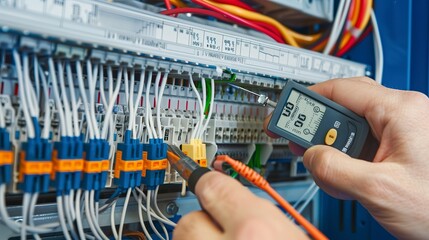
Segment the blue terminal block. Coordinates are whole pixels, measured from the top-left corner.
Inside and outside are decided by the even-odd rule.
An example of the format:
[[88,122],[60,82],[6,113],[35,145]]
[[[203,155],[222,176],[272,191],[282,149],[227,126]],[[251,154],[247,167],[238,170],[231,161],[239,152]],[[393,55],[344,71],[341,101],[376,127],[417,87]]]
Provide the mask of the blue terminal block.
[[127,130],[124,136],[124,142],[117,145],[117,148],[115,164],[115,169],[114,173],[115,177],[114,181],[116,185],[123,189],[132,188],[140,186],[141,182],[141,177],[143,166],[143,161],[142,157],[143,153],[143,144],[140,144],[139,139],[131,139],[131,131]]
[[106,183],[108,174],[109,166],[109,156],[110,146],[106,140],[96,139],[91,139],[88,143],[84,144],[84,154],[85,158],[83,170],[83,178],[81,183],[81,187],[85,190],[100,190],[104,188]]
[[164,183],[165,175],[165,170],[168,164],[166,159],[167,155],[167,144],[163,142],[163,139],[149,139],[149,144],[143,144],[144,154],[143,153],[144,162],[142,174],[142,183],[146,185],[148,189],[154,190],[158,186]]
[[47,139],[35,138],[29,138],[26,143],[23,143],[22,150],[20,154],[19,175],[20,186],[23,191],[27,193],[43,192],[47,192],[49,187],[50,177],[52,170],[52,164],[51,160],[52,154],[52,144]]
[[6,183],[7,184],[11,182],[12,178],[12,166],[14,158],[13,157],[13,152],[11,151],[11,147],[10,138],[9,134],[5,128],[0,128],[0,184]]
[[80,137],[62,137],[60,142],[56,142],[54,145],[53,160],[54,166],[54,170],[51,176],[55,180],[53,185],[56,189],[59,194],[65,190],[67,194],[70,190],[77,190],[80,186],[81,176],[83,168],[83,143]]

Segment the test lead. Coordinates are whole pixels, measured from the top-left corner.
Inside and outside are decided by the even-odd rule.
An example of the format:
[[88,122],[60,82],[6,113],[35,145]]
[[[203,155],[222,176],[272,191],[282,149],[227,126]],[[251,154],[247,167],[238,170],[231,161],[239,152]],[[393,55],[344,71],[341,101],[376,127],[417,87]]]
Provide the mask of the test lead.
[[241,90],[254,95],[258,97],[258,98],[257,102],[262,105],[265,106],[269,106],[275,108],[277,105],[277,103],[269,99],[266,95],[262,94],[259,94],[242,87],[229,83],[227,84],[231,86],[232,87]]

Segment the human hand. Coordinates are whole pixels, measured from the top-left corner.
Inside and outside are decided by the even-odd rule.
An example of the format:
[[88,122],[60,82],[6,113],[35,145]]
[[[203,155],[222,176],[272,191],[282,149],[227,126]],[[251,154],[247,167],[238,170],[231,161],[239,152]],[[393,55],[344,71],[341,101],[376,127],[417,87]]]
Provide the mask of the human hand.
[[293,223],[272,203],[256,196],[247,188],[234,179],[218,172],[209,172],[201,177],[198,181],[195,188],[195,192],[202,207],[206,211],[198,211],[190,213],[181,218],[176,227],[173,233],[173,239],[184,239],[188,240],[193,239],[235,239],[239,240],[264,239],[308,239],[304,232]]
[[[304,158],[304,164],[312,174],[317,184],[330,195],[342,199],[354,199],[363,204],[381,225],[398,238],[407,239],[427,239],[427,230],[429,226],[429,163],[428,159],[429,153],[429,99],[424,95],[416,92],[393,90],[384,87],[367,78],[355,78],[330,80],[308,88],[332,100],[366,118],[370,125],[374,139],[370,144],[378,148],[371,162],[354,159],[336,149],[326,146],[314,146],[305,151]],[[293,149],[296,153],[297,147],[292,144]]]

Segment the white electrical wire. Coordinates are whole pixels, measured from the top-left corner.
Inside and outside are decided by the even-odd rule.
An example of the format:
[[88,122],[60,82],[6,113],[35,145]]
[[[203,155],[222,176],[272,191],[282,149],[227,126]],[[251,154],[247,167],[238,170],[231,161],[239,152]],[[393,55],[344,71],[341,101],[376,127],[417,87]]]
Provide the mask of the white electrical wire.
[[199,128],[197,133],[196,134],[196,138],[200,138],[201,139],[203,128],[205,115],[204,117],[204,111],[207,101],[206,86],[206,82],[204,78],[201,78],[202,94],[202,104],[200,107],[200,118],[201,123],[200,124],[200,128]]
[[67,222],[68,225],[70,229],[71,234],[73,239],[78,239],[78,236],[74,228],[73,221],[73,219],[71,215],[70,203],[69,196],[70,195],[66,194],[62,196],[63,200],[63,206]]
[[158,105],[159,91],[159,87],[162,73],[160,72],[162,71],[158,71],[155,79],[154,88],[154,100],[156,104],[157,105]]
[[122,239],[124,223],[125,223],[125,218],[128,205],[131,193],[132,188],[128,188],[125,199],[123,207],[123,211],[122,212],[119,226],[118,239],[120,240]]
[[[142,227],[143,231],[146,236],[148,240],[152,240],[152,239],[144,223],[142,211],[143,206],[142,202],[142,198],[143,196],[141,193],[138,198],[139,199],[136,199],[139,206],[138,211],[139,218],[141,227]],[[133,192],[133,194],[135,198],[137,197],[135,192]],[[135,189],[137,190],[138,188],[136,187]],[[141,187],[143,188],[143,184]]]
[[[33,58],[33,70],[35,85],[36,101],[39,99],[40,99],[40,89],[39,74],[38,69],[39,65],[38,62],[37,55],[34,55]],[[1,70],[1,66],[0,68]]]
[[58,196],[56,197],[57,205],[58,217],[59,219],[63,234],[64,234],[65,239],[70,240],[72,239],[68,231],[68,229],[66,223],[63,206],[62,196]]
[[199,138],[203,140],[203,135],[207,128],[209,123],[212,116],[214,105],[215,88],[215,84],[214,79],[210,79],[211,89],[212,89],[211,93],[210,106],[208,114],[205,122],[202,128],[201,134],[200,134]]
[[26,93],[24,97],[26,97],[27,101],[27,104],[32,117],[38,118],[39,116],[39,106],[38,106],[36,97],[30,80],[29,71],[29,60],[28,56],[25,52],[22,56],[23,56],[23,69],[24,73],[23,75],[24,79],[24,83],[23,87],[25,92]]
[[149,71],[148,76],[148,80],[146,88],[145,97],[145,110],[146,114],[145,119],[145,123],[149,137],[149,139],[153,139],[154,138],[154,134],[150,126],[150,120],[152,117],[150,113],[151,112],[150,109],[150,90],[152,79],[152,71]]
[[[1,184],[0,187],[0,212],[1,218],[4,224],[8,226],[9,228],[15,232],[19,233],[20,232],[21,224],[11,220],[9,215],[8,214],[5,202],[6,186],[6,184]],[[58,226],[59,228],[59,223],[48,223],[50,224],[46,224],[38,226],[26,226],[26,230],[29,232],[42,234],[40,233],[48,233],[54,231]]]
[[99,201],[96,201],[95,204],[95,208],[94,211],[96,220],[97,218],[97,222],[98,224],[99,214]]
[[[51,110],[49,104],[49,100],[48,85],[45,74],[44,73],[39,64],[38,67],[38,72],[40,76],[40,79],[42,83],[44,99],[45,99],[45,105],[44,107],[45,111],[44,118],[44,125],[41,136],[44,139],[48,139],[49,137],[51,121],[50,112]],[[38,63],[38,61],[36,57],[34,63],[34,64]]]
[[74,130],[74,134],[75,138],[80,136],[80,131],[78,117],[78,105],[76,99],[74,85],[73,77],[71,69],[71,66],[69,61],[67,61],[66,64],[66,70],[68,85],[69,90],[70,94],[71,107],[73,122]]
[[100,68],[99,81],[99,88],[101,100],[102,103],[104,108],[108,107],[107,106],[107,101],[105,92],[104,81],[104,72],[103,65],[100,65],[101,70]]
[[[35,192],[37,193],[32,194],[32,197],[30,201],[29,214],[29,222],[30,226],[35,226],[34,219],[34,213],[37,201],[39,194],[39,193]],[[33,234],[34,239],[38,240],[42,240],[41,239],[39,235],[40,234],[34,233]]]
[[[193,91],[196,96],[199,106],[200,110],[203,109],[202,101],[199,93],[198,92],[197,88],[195,86],[193,78],[191,73],[189,73],[190,81],[191,86]],[[201,127],[201,122],[204,116],[204,111],[200,112],[200,119],[198,120],[196,125],[191,135],[191,139],[194,139],[198,136],[196,135],[198,131]]]
[[21,230],[21,240],[26,240],[27,231],[26,228],[28,220],[28,210],[31,193],[24,193],[23,200],[22,213],[23,219],[22,217]]
[[85,235],[80,210],[81,212],[80,200],[81,202],[81,189],[78,189],[76,193],[75,206],[75,212],[77,229],[79,234],[79,238],[81,239],[85,239]]
[[[90,140],[95,138],[95,131],[92,127],[90,112],[89,108],[90,108],[86,93],[84,84],[83,80],[82,67],[80,61],[76,61],[76,71],[80,93],[80,97],[82,100],[82,104],[84,105],[84,109],[86,117],[89,135]],[[76,211],[78,211],[77,208]]]
[[58,78],[62,97],[63,107],[64,109],[65,123],[67,134],[67,136],[71,136],[70,137],[74,135],[73,130],[73,125],[72,120],[70,107],[66,89],[65,86],[64,73],[64,69],[63,64],[59,61],[57,62],[58,74]]
[[181,195],[182,197],[186,196],[186,189],[187,183],[186,185],[186,180],[182,178],[181,191]]
[[28,138],[34,138],[35,136],[35,131],[33,123],[29,112],[25,95],[23,90],[24,86],[23,75],[20,57],[19,57],[18,53],[14,48],[13,52],[13,56],[15,64],[17,75],[18,80],[18,84],[20,87],[19,96],[21,100],[22,109],[26,123],[27,129],[27,134]]
[[376,69],[375,78],[376,82],[380,83],[381,84],[382,83],[382,79],[384,64],[384,59],[383,50],[380,33],[375,13],[373,9],[371,11],[371,22],[373,26],[374,31],[373,37],[375,54],[375,58],[376,62],[375,61]]
[[4,113],[2,104],[0,102],[0,128],[5,128],[5,117],[6,119],[5,113]]
[[[136,193],[133,192],[134,198],[135,196],[136,201],[140,203],[140,209],[146,212],[147,212],[147,208],[142,204],[143,197],[146,199],[146,197],[142,191],[141,189],[135,188],[136,191],[137,189],[138,194],[138,198]],[[175,227],[177,224],[168,219],[169,220],[164,219],[156,214],[152,209],[150,212],[150,213],[153,218],[161,222],[170,226]],[[142,199],[140,200],[139,201],[140,196]]]
[[[117,97],[119,93],[120,88],[122,79],[122,76],[123,70],[121,66],[118,72],[117,80],[114,91],[111,97],[109,100],[109,104],[107,109],[105,113],[105,119],[110,119],[112,114],[114,105]],[[106,139],[109,126],[109,121],[104,121],[103,124],[101,137],[103,138],[101,139]],[[108,76],[110,79],[111,75],[111,67],[109,64],[108,69]]]
[[163,78],[161,82],[161,86],[159,90],[158,98],[156,108],[157,106],[156,114],[158,133],[159,138],[162,138],[163,134],[162,133],[161,120],[160,116],[161,112],[161,108],[162,100],[164,94],[165,88],[166,85],[169,72],[165,72]]
[[[145,69],[142,69],[140,76],[140,80],[137,94],[135,102],[134,107],[135,116],[137,116],[137,111],[139,104],[140,100],[142,96],[144,86],[145,76]],[[133,131],[133,139],[136,139],[137,137],[137,131]],[[139,124],[139,127],[143,126],[141,125],[143,124]]]
[[100,139],[100,133],[97,122],[96,118],[95,109],[95,90],[97,78],[95,76],[95,80],[93,77],[93,74],[97,74],[98,70],[98,68],[96,64],[94,69],[94,73],[93,73],[90,60],[87,60],[86,64],[87,68],[87,75],[89,94],[89,108],[90,116],[88,116],[89,119],[91,124],[94,131],[94,134],[96,139]]
[[148,209],[147,213],[148,221],[151,227],[154,232],[160,239],[165,240],[159,232],[154,225],[150,212],[151,204],[151,190],[147,190],[146,205],[147,209]]
[[176,223],[173,222],[164,215],[159,208],[157,198],[158,193],[159,189],[159,186],[157,186],[155,190],[154,196],[153,194],[154,200],[153,199],[154,203],[155,209],[157,212],[158,216],[159,216],[168,222],[167,224],[172,226],[176,226]]
[[312,182],[312,183],[307,189],[301,196],[293,205],[293,209],[294,208],[296,209],[307,196],[310,195],[310,194],[315,188],[318,189],[318,187],[315,182]]
[[125,98],[125,105],[128,105],[129,101],[129,83],[128,74],[128,70],[125,66],[124,73],[124,82]]
[[63,137],[67,136],[67,132],[65,124],[66,122],[64,113],[59,92],[58,87],[57,77],[55,73],[55,69],[52,57],[49,57],[48,60],[49,69],[50,77],[52,84],[55,102],[57,107],[57,111],[59,116],[60,124],[60,128],[61,136],[63,136]]
[[[110,117],[109,120],[108,130],[109,134],[109,144],[111,147],[111,153],[110,158],[111,160],[114,156],[115,150],[115,145],[113,144],[114,140],[114,124],[116,121],[116,116],[112,117],[114,118]],[[111,65],[108,65],[107,74],[108,72],[108,78],[107,76],[108,82],[108,86],[109,102],[111,98],[112,100],[113,94],[113,81],[112,70]],[[111,170],[113,167],[113,161],[111,161]],[[107,103],[105,106],[106,111],[107,111],[108,105]]]
[[129,121],[128,130],[134,132],[135,113],[134,108],[134,90],[135,74],[135,70],[134,67],[131,71],[131,82],[129,88],[129,98],[128,102],[129,110]]
[[68,202],[69,206],[72,219],[76,219],[74,203],[75,197],[75,192],[72,188],[70,191],[70,193],[68,197],[69,203]]
[[84,195],[85,213],[87,221],[91,231],[94,235],[96,239],[101,239],[100,235],[98,233],[92,220],[93,220],[90,213],[89,198],[89,190],[86,190],[84,194]]
[[335,18],[334,22],[332,25],[332,27],[330,35],[328,39],[329,39],[324,49],[323,53],[328,55],[331,51],[337,40],[346,21],[346,17],[348,14],[348,10],[350,6],[351,0],[340,0]]
[[[95,93],[97,82],[97,78],[99,71],[99,64],[95,64],[92,71],[93,75],[92,76],[92,87],[91,91]],[[91,101],[94,103],[95,103],[95,94],[91,97],[93,97]]]
[[100,226],[98,222],[98,211],[95,210],[94,203],[94,196],[95,190],[91,190],[90,192],[89,199],[89,210],[91,219],[94,224],[96,230],[102,239],[107,240],[109,240],[109,238],[105,235]]
[[115,218],[115,214],[116,202],[115,200],[111,207],[111,212],[110,216],[111,226],[112,233],[114,237],[114,239],[118,239],[118,234],[116,229]]
[[319,188],[317,186],[311,193],[304,203],[297,209],[298,213],[300,213],[301,214],[312,200],[314,197],[318,192]]
[[[149,119],[149,125],[150,127],[154,138],[156,139],[160,137],[155,129],[153,118],[152,109],[150,105],[150,98],[147,94],[147,103],[149,103],[149,109],[148,107],[149,115],[148,113]],[[158,90],[159,80],[161,76],[161,72],[157,72],[157,73],[154,86],[154,103],[157,104],[158,99]],[[149,92],[151,84],[147,86],[149,86]]]
[[[149,209],[150,215],[160,222],[161,227],[166,236],[166,239],[168,240],[169,238],[168,232],[164,224],[171,225],[169,226],[175,227],[176,225],[175,223],[168,219],[163,219],[166,217],[163,218],[156,214],[157,213],[150,208]],[[142,219],[141,212],[143,210],[147,213],[148,213],[148,209],[142,204],[142,197],[144,197],[147,199],[145,195],[141,189],[135,188],[139,193],[140,194],[138,198],[137,195],[134,190],[133,193],[133,195],[139,205],[139,216]],[[143,222],[143,220],[142,220],[139,221]]]

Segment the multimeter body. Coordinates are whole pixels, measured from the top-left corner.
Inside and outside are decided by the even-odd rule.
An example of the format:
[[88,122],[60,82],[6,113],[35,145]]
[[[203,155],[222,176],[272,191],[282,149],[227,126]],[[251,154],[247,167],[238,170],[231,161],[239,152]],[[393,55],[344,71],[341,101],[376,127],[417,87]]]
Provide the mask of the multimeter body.
[[268,130],[297,144],[307,149],[314,145],[327,145],[336,148],[352,157],[359,157],[368,135],[369,131],[369,126],[366,120],[348,109],[320,95],[293,81],[289,80],[282,91],[279,100],[268,125]]

